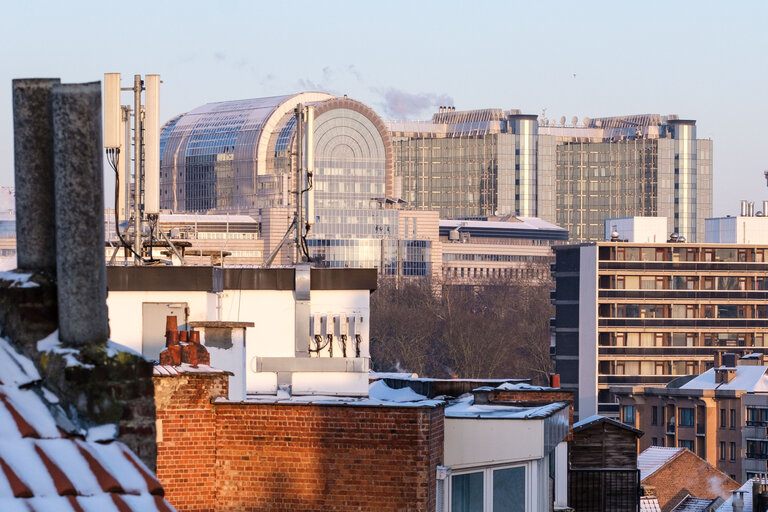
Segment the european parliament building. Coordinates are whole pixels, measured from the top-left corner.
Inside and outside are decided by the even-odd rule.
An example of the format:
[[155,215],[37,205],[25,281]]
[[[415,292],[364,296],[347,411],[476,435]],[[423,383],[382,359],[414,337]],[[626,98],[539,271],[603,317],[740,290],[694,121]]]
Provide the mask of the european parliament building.
[[675,116],[641,115],[586,120],[580,125],[554,124],[515,110],[492,109],[464,111],[442,106],[430,121],[385,123],[371,108],[355,100],[319,92],[306,92],[292,95],[206,104],[167,122],[161,133],[160,208],[177,213],[249,214],[261,222],[262,236],[279,239],[295,204],[296,128],[294,109],[298,104],[314,106],[314,224],[306,240],[313,256],[331,266],[376,266],[385,274],[428,275],[436,257],[431,240],[418,233],[417,222],[404,219],[420,211],[437,211],[443,219],[483,220],[501,216],[536,217],[567,229],[571,242],[603,240],[605,219],[640,215],[668,217],[669,232],[677,232],[691,241],[704,240],[704,219],[712,214],[712,140],[697,139],[695,121],[681,120]]

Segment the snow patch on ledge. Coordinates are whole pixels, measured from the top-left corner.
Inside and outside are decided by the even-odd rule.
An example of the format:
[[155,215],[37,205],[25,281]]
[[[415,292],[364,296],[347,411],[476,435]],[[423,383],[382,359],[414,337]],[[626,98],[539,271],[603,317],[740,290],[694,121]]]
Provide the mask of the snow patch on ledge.
[[118,343],[111,340],[107,340],[106,353],[109,358],[115,357],[120,353],[125,353],[129,354],[133,356],[137,356],[147,360],[142,354],[124,345]]
[[74,367],[78,366],[90,369],[94,368],[94,365],[90,364],[85,364],[79,361],[75,356],[81,354],[78,349],[67,347],[63,347],[59,338],[58,337],[58,329],[45,338],[37,342],[37,350],[41,352],[58,354],[64,357],[67,367]]
[[10,287],[27,288],[39,287],[39,284],[29,280],[33,274],[29,273],[23,273],[11,271],[0,272],[0,281],[6,281],[10,282]]
[[369,398],[377,400],[395,402],[409,402],[422,401],[427,399],[427,397],[417,393],[409,387],[405,387],[398,389],[391,388],[383,380],[377,380],[369,385]]
[[106,424],[89,428],[87,432],[86,439],[87,442],[104,442],[113,440],[117,438],[117,424]]

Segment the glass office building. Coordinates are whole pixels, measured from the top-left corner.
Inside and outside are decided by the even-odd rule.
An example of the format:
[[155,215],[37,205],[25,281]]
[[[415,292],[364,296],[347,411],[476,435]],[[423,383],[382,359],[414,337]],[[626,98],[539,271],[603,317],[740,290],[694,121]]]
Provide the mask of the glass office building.
[[633,216],[666,216],[669,220],[668,233],[676,232],[690,241],[704,240],[704,219],[712,213],[712,140],[697,139],[695,120],[679,120],[676,116],[642,115],[587,119],[580,125],[555,124],[515,110],[490,109],[460,112],[450,107],[442,107],[429,122],[389,122],[395,151],[395,176],[401,187],[401,196],[412,208],[439,209],[442,219],[480,218],[507,214],[538,217],[566,228],[572,241],[598,241],[603,239],[604,219]]
[[426,240],[401,240],[398,236],[398,210],[384,208],[392,191],[393,150],[389,132],[379,117],[367,106],[345,97],[339,98],[323,93],[309,92],[295,95],[208,104],[173,119],[164,126],[161,136],[161,207],[172,211],[226,213],[244,213],[259,217],[264,209],[295,207],[297,142],[295,109],[298,104],[313,107],[313,166],[314,218],[307,242],[310,256],[330,267],[378,267],[382,272],[406,275],[425,275],[429,274],[430,242]]

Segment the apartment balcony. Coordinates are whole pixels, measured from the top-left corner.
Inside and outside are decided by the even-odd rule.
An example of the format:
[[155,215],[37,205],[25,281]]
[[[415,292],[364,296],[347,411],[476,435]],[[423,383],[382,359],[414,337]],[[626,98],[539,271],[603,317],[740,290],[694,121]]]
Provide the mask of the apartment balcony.
[[763,272],[768,271],[768,264],[761,262],[682,262],[648,261],[613,261],[601,260],[599,263],[599,270],[630,270],[667,271],[671,272],[680,271],[691,271],[695,272],[704,271],[737,272],[735,271],[750,272]]
[[598,346],[599,355],[614,356],[622,355],[641,356],[694,356],[711,357],[714,353],[716,346],[697,346],[693,347],[685,346],[673,346],[651,347],[635,346],[631,347],[623,346]]
[[636,290],[614,289],[600,289],[597,296],[601,299],[682,299],[705,300],[721,299],[726,300],[753,301],[768,300],[768,290],[694,290],[650,289]]
[[715,319],[711,318],[645,318],[612,317],[608,318],[598,318],[598,327],[662,327],[680,329],[730,328],[735,329],[740,329],[757,328],[768,329],[768,318],[719,318]]
[[701,436],[705,435],[705,425],[703,424],[697,424],[696,427],[696,434],[697,436]]
[[667,423],[666,428],[666,433],[670,435],[673,435],[675,432],[676,427],[674,423]]
[[768,425],[764,422],[753,422],[747,421],[745,426],[742,429],[742,434],[745,438],[750,439],[756,439],[760,440],[764,439],[768,439]]
[[746,452],[746,457],[747,459],[768,460],[768,453],[760,452],[748,452],[750,451]]

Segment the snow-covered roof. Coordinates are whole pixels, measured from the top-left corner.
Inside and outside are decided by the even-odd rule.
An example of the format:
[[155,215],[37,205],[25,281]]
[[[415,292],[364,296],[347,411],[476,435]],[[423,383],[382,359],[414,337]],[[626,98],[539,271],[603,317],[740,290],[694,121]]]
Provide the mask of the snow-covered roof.
[[655,496],[642,496],[640,499],[640,512],[661,512],[661,509],[658,500]]
[[474,404],[474,398],[471,396],[466,396],[447,406],[445,410],[446,418],[512,419],[540,419],[548,417],[569,405],[563,402],[556,402],[538,406],[519,406],[488,404]]
[[689,495],[680,502],[680,503],[673,508],[670,512],[707,512],[712,503],[722,498],[708,499],[710,498],[697,498]]
[[[743,492],[743,499],[744,505],[743,512],[753,512],[753,498],[752,494],[753,486],[753,479],[748,479],[738,490]],[[733,500],[733,494],[718,508],[717,507],[716,512],[733,512],[732,502]]]
[[239,223],[258,224],[257,220],[247,215],[229,214],[231,215],[219,214],[207,214],[203,215],[189,214],[160,214],[158,219],[160,223],[196,223],[200,224],[211,223],[231,223],[229,224]]
[[684,448],[664,447],[651,446],[638,455],[637,464],[641,474],[641,481],[651,475],[684,450]]
[[705,389],[730,390],[740,390],[748,392],[768,392],[768,376],[766,373],[768,366],[757,366],[745,365],[735,367],[736,374],[729,383],[717,383],[715,377],[715,369],[711,369],[694,378],[681,386],[680,389],[698,390]]
[[456,220],[439,220],[439,225],[445,227],[451,228],[461,226],[465,228],[499,229],[532,230],[543,230],[564,231],[565,229],[557,225],[536,217],[516,217],[514,220],[504,221]]
[[586,428],[594,424],[605,422],[624,429],[632,431],[642,436],[643,432],[629,425],[620,422],[614,419],[600,415],[592,415],[573,424],[573,430],[576,431]]
[[198,374],[223,374],[232,375],[232,373],[227,371],[202,364],[195,366],[186,363],[182,363],[179,365],[155,365],[153,369],[153,377],[175,377],[180,375],[193,373]]
[[497,390],[508,391],[514,391],[512,390],[521,391],[563,391],[559,388],[555,388],[544,386],[540,386],[532,385],[528,383],[520,382],[516,383],[510,382],[506,382],[496,387]]
[[0,338],[0,510],[9,512],[22,511],[40,511],[167,512],[175,510],[163,497],[163,488],[149,469],[123,443],[113,440],[117,430],[114,425],[106,425],[79,432],[75,435],[64,432],[57,424],[53,414],[66,415],[55,394],[43,387],[40,375],[31,360],[19,354],[7,340]]

